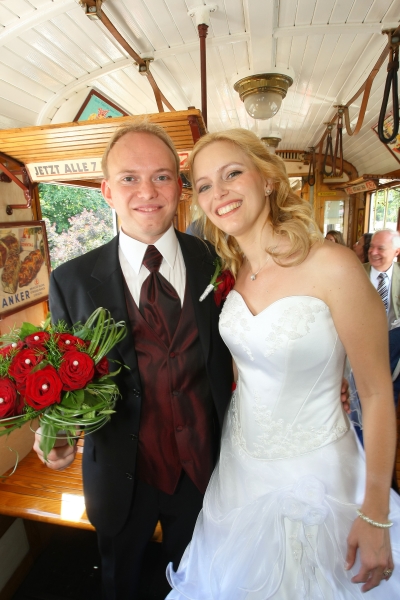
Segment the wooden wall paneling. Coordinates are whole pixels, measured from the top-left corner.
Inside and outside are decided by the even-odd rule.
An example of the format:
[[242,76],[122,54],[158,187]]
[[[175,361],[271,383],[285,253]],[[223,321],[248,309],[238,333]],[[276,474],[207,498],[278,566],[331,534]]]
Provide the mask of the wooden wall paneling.
[[191,221],[191,215],[190,210],[192,199],[192,191],[184,191],[178,204],[177,213],[177,227],[179,231],[185,232]]
[[[106,119],[93,122],[86,121],[82,122],[23,128],[8,130],[0,130],[0,150],[23,163],[55,160],[63,160],[69,158],[80,158],[86,156],[101,156],[110,137],[119,126],[142,117],[120,117],[113,119]],[[185,111],[177,111],[173,113],[164,113],[148,115],[148,120],[163,126],[172,139],[177,149],[182,150],[191,149],[194,144],[192,127],[189,122],[188,117],[194,117],[201,137],[206,131],[200,111],[195,109]]]

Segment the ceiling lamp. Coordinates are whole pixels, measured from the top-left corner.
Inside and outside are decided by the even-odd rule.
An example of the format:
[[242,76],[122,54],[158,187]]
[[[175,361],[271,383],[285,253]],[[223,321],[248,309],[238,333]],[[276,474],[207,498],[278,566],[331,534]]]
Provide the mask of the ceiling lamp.
[[281,141],[281,137],[269,136],[267,137],[261,137],[261,140],[271,153],[272,151],[274,154],[278,146]]
[[264,120],[271,118],[279,111],[282,101],[285,97],[288,89],[293,83],[293,79],[287,75],[276,73],[268,73],[264,74],[252,75],[241,79],[234,84],[234,88],[239,94],[240,98],[244,103],[246,110],[251,117]]

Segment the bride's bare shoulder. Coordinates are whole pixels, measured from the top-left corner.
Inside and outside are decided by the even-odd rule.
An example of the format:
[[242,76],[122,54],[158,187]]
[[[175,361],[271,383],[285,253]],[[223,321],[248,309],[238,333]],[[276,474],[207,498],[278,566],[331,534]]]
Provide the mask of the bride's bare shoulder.
[[323,265],[326,269],[328,265],[332,268],[336,268],[354,266],[363,268],[354,251],[345,246],[340,245],[324,239],[324,241],[315,243],[310,250],[309,257],[314,263]]
[[369,285],[368,277],[364,268],[354,252],[346,247],[326,240],[321,243],[314,244],[309,253],[309,268],[312,269],[313,274],[318,275],[319,286],[331,290],[333,285],[342,288],[345,286],[353,286],[359,289]]

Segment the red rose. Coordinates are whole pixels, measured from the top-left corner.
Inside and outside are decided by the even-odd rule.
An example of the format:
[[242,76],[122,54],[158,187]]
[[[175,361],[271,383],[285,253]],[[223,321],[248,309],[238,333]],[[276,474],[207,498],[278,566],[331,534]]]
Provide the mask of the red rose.
[[27,404],[37,410],[40,410],[55,403],[59,403],[61,399],[62,383],[60,378],[55,368],[50,365],[46,365],[44,368],[29,374],[26,379],[25,399]]
[[218,286],[214,293],[215,303],[216,301],[217,306],[220,306],[221,302],[225,300],[227,296],[234,286],[235,282],[235,279],[232,274],[230,270],[225,270],[221,272],[216,281],[216,286],[218,283]]
[[7,345],[0,348],[0,356],[4,356],[4,357],[8,356],[12,351],[16,352],[22,348],[24,344],[20,341]]
[[57,343],[59,349],[64,352],[68,350],[76,349],[78,347],[82,347],[86,346],[85,341],[73,335],[66,333],[61,333],[56,335],[56,339]]
[[19,404],[17,401],[17,391],[15,385],[9,378],[3,377],[0,380],[0,418],[5,418],[15,416],[20,414],[19,409]]
[[87,383],[92,380],[95,372],[94,361],[88,354],[76,350],[72,350],[65,353],[59,369],[59,375],[63,384],[63,390],[70,391],[84,388]]
[[44,344],[49,341],[51,335],[47,332],[41,331],[29,335],[25,337],[24,341],[26,345],[30,348],[45,350]]
[[109,365],[107,357],[103,357],[95,366],[95,373],[96,377],[102,377],[109,374]]
[[31,372],[32,368],[41,362],[43,358],[43,354],[34,349],[28,348],[22,350],[15,355],[9,368],[9,375],[20,385],[24,385],[27,375]]

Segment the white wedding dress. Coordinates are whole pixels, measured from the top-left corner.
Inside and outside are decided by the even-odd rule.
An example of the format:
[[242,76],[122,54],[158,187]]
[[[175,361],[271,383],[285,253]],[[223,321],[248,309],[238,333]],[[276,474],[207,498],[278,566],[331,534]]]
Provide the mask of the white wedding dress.
[[363,499],[365,480],[365,460],[363,451],[343,411],[339,397],[345,357],[345,351],[336,331],[328,306],[319,299],[307,296],[291,296],[277,301],[254,317],[239,293],[231,290],[220,317],[220,331],[238,366],[239,378],[224,424],[219,462],[211,478],[191,543],[186,550],[176,573],[169,565],[167,575],[172,588],[167,600],[297,600],[400,599],[400,498],[392,491],[390,519],[395,522],[390,531],[395,568],[391,579],[364,595],[359,584],[351,583],[351,577],[358,572],[359,563],[349,572],[345,572],[346,539]]

